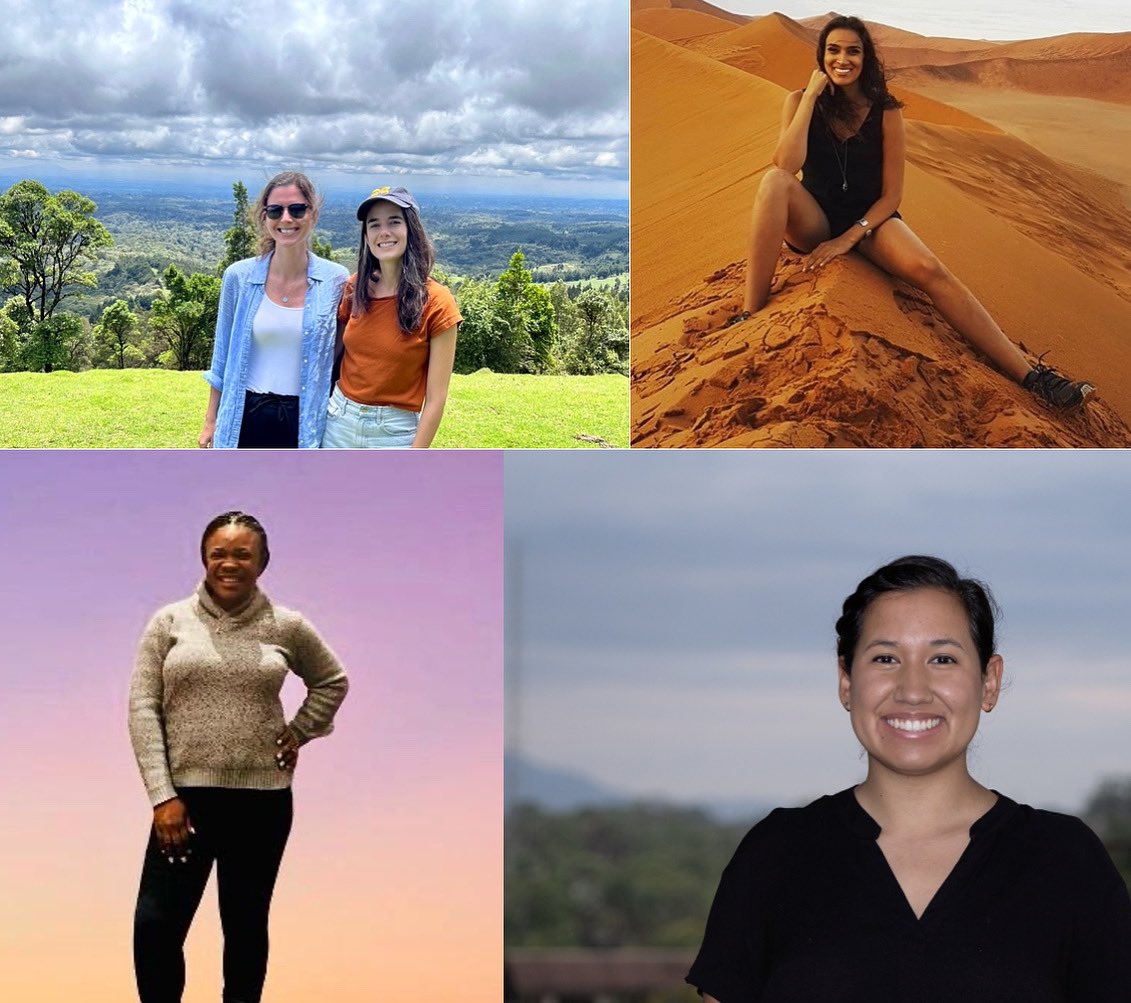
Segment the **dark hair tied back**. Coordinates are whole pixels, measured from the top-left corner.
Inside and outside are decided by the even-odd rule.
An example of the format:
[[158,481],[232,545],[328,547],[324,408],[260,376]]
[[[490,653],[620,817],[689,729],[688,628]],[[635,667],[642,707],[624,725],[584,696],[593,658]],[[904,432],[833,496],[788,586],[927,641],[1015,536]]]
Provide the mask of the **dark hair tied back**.
[[[867,26],[857,17],[839,15],[829,20],[822,29],[817,42],[816,57],[818,69],[825,70],[824,52],[829,34],[836,29],[845,29],[855,32],[860,39],[863,50],[863,63],[859,81],[860,90],[870,104],[877,104],[883,109],[902,107],[902,103],[888,92],[885,70]],[[819,97],[816,105],[817,111],[827,122],[835,121],[848,125],[854,124],[855,114],[843,89],[834,85],[832,93],[827,90]]]
[[202,534],[200,547],[202,563],[207,564],[206,549],[206,543],[209,537],[217,530],[224,526],[235,525],[251,530],[259,537],[262,555],[261,570],[266,569],[270,556],[266,531],[262,525],[254,516],[238,510],[231,510],[217,516],[210,521]]
[[907,592],[923,588],[937,589],[951,594],[961,603],[967,614],[971,636],[974,641],[983,675],[995,650],[995,624],[998,608],[987,586],[975,579],[961,578],[951,564],[936,557],[913,555],[899,558],[880,568],[861,581],[852,595],[844,600],[842,616],[836,622],[837,654],[843,660],[846,672],[851,672],[852,662],[861,633],[863,617],[872,602],[882,595],[892,592]]

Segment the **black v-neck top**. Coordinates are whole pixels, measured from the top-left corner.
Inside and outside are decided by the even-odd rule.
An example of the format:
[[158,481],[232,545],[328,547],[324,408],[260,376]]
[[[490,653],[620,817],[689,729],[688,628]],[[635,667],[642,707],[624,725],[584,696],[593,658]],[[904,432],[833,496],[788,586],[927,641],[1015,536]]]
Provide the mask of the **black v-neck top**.
[[876,841],[881,830],[848,789],[798,809],[777,809],[747,833],[724,872],[709,917],[703,943],[686,981],[724,1003],[1131,1003],[1131,897],[1099,838],[1077,818],[1020,805],[1004,796],[970,828],[970,843],[920,918],[915,915]]
[[[844,142],[836,138],[819,112],[814,108],[808,129],[806,157],[802,170],[802,184],[813,196],[828,218],[832,235],[836,237],[862,216],[881,197],[883,186],[883,109],[877,101],[870,108],[857,132]],[[846,182],[848,186],[847,192],[842,188]]]

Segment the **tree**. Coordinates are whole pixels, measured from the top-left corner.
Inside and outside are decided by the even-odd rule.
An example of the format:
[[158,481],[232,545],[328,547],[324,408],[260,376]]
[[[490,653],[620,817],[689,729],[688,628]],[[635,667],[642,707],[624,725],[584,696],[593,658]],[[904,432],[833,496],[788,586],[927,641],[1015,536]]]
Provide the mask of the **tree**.
[[20,301],[12,298],[0,312],[0,371],[10,372],[22,369],[20,354],[21,343],[20,338],[21,327],[19,321],[12,316],[10,310],[18,310],[22,308]]
[[131,366],[137,366],[144,358],[139,348],[131,342],[131,336],[138,326],[138,319],[125,300],[118,299],[106,307],[93,331],[94,344],[101,357],[113,361],[119,369],[125,369],[128,359]]
[[1131,888],[1131,776],[1107,778],[1100,783],[1088,798],[1083,814],[1086,821],[1100,836],[1125,880]]
[[[61,190],[53,196],[39,181],[25,180],[13,185],[0,199],[0,285],[19,301],[21,353],[26,361],[34,359],[37,369],[74,365],[74,342],[83,324],[70,321],[51,324],[59,305],[79,287],[95,287],[95,273],[83,269],[96,258],[98,249],[114,242],[105,227],[93,217],[96,203],[72,190]],[[9,320],[16,317],[8,311]]]
[[174,265],[170,265],[163,274],[164,293],[153,304],[151,326],[165,341],[167,351],[160,357],[163,364],[182,371],[206,366],[210,358],[217,316],[221,281],[220,277],[204,273],[184,274]]
[[95,202],[71,190],[63,190],[52,196],[39,181],[25,180],[13,185],[0,199],[0,259],[4,264],[3,284],[22,298],[32,322],[47,320],[76,286],[92,287],[96,284],[93,272],[83,271],[83,265],[95,259],[97,249],[112,244],[111,235],[94,216]]
[[499,277],[496,284],[496,294],[499,314],[520,367],[503,371],[520,372],[544,372],[551,368],[557,330],[551,301],[546,291],[532,282],[531,272],[526,268],[524,253],[519,249],[512,255],[508,267]]
[[574,304],[579,322],[571,342],[566,346],[565,361],[567,371],[572,374],[590,375],[609,372],[627,374],[629,344],[628,333],[616,300],[597,289],[587,288],[580,294]]
[[328,236],[323,242],[315,233],[312,237],[311,250],[315,255],[329,260],[333,260],[333,252],[330,240]]
[[57,312],[46,319],[34,323],[24,347],[21,369],[48,372],[59,369],[68,370],[80,370],[89,366],[90,344],[90,334],[88,325],[84,317],[68,312]]
[[247,189],[241,181],[233,183],[233,194],[236,204],[232,227],[225,232],[225,252],[216,273],[221,275],[230,264],[255,255],[257,243],[257,237],[250,212]]
[[470,373],[483,368],[498,372],[513,371],[504,367],[512,363],[506,350],[506,330],[499,317],[494,285],[490,282],[470,280],[458,289],[458,303],[463,320],[457,340],[454,370],[459,373]]

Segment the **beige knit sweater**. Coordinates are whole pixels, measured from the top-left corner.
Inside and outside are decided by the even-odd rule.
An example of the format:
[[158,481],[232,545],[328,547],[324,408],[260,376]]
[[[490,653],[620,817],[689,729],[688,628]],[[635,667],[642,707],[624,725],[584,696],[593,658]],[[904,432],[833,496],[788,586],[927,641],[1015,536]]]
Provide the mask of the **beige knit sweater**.
[[179,786],[207,786],[266,790],[288,788],[292,775],[275,766],[276,737],[286,724],[279,694],[288,671],[294,671],[307,685],[307,695],[289,726],[301,742],[330,733],[334,716],[347,691],[346,673],[333,653],[302,614],[273,605],[259,589],[243,607],[228,613],[215,604],[202,583],[191,597],[161,608],[143,632],[130,686],[129,729],[134,751],[152,806],[174,797]]

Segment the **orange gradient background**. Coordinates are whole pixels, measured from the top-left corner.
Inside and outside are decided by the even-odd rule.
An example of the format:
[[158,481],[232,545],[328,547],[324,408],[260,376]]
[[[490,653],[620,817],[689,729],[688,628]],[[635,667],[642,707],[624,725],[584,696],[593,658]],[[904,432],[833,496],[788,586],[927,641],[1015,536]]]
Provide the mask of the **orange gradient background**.
[[[273,600],[307,615],[343,660],[352,684],[332,734],[303,748],[295,780],[295,821],[274,897],[265,1003],[355,1003],[404,998],[496,1003],[502,997],[501,542],[502,469],[499,453],[369,456],[216,454],[0,453],[0,546],[7,585],[0,616],[3,711],[0,715],[0,999],[22,1003],[120,1003],[135,999],[131,954],[132,916],[150,813],[126,733],[126,691],[137,638],[155,608],[189,593],[199,579],[199,534],[212,514],[237,506],[258,515],[268,530],[273,558],[260,584]],[[219,1001],[221,942],[214,885],[209,885],[188,939],[186,1003]],[[289,714],[303,697],[295,679],[283,691]]]

